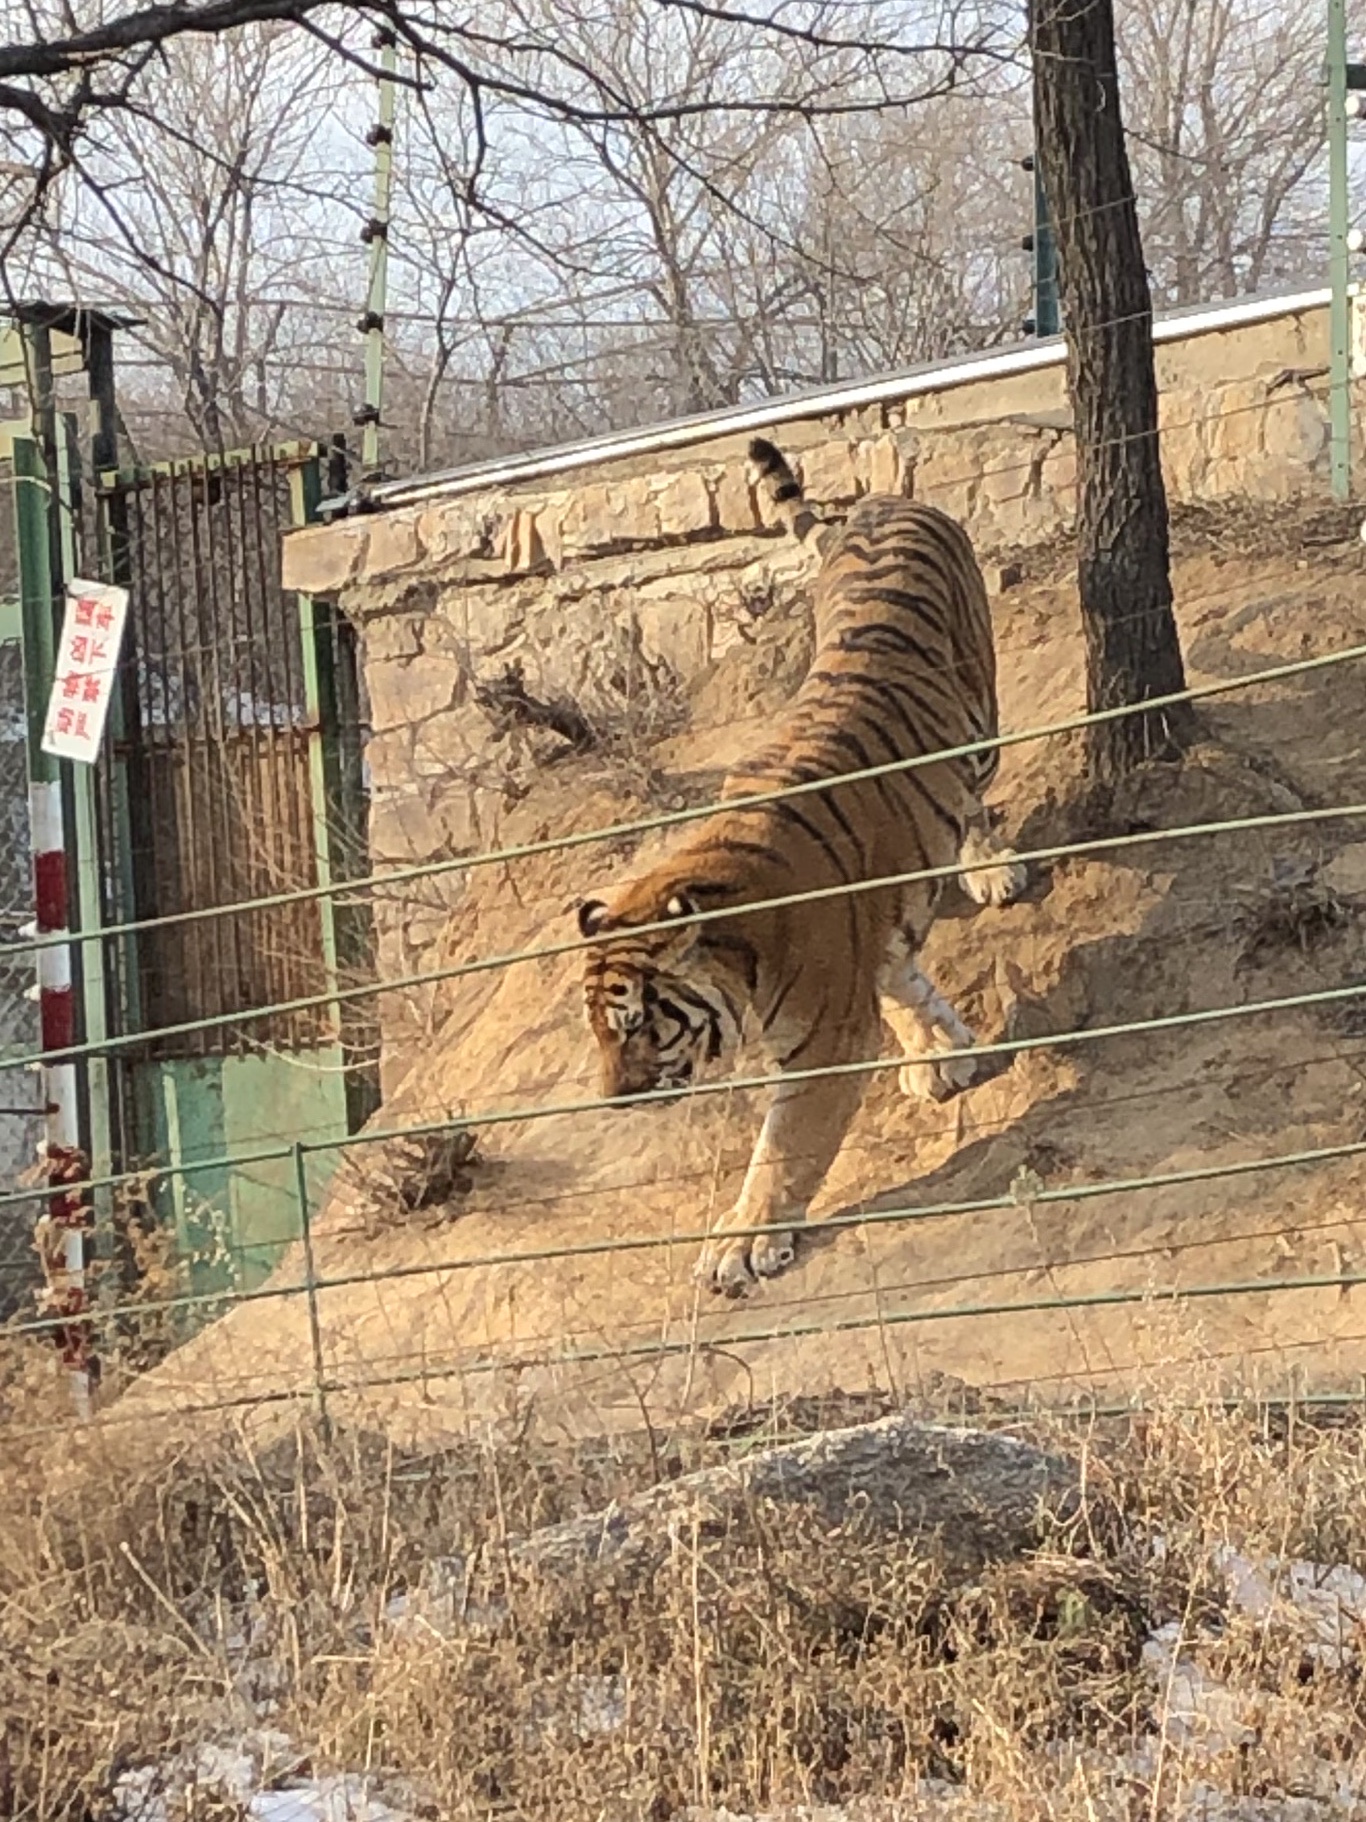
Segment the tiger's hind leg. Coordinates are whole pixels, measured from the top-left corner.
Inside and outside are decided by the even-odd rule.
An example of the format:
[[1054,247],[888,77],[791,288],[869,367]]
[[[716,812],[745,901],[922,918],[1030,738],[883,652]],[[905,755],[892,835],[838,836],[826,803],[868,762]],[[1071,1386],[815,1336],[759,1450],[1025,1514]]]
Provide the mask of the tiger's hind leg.
[[[879,976],[880,1009],[903,1051],[913,1055],[936,1051],[961,1051],[973,1047],[977,1038],[952,1005],[919,969],[905,940],[898,939]],[[941,1102],[964,1090],[976,1079],[978,1064],[973,1057],[957,1055],[903,1065],[898,1074],[901,1091],[909,1098]]]
[[963,888],[979,906],[1003,906],[1016,900],[1024,890],[1028,880],[1027,869],[997,837],[986,809],[982,808],[971,820],[959,854],[960,863],[969,870],[960,877]]

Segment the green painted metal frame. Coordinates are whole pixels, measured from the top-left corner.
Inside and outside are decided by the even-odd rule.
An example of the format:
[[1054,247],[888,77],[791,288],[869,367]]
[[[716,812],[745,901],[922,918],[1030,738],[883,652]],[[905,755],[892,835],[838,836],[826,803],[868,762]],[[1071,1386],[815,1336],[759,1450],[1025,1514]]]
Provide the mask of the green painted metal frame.
[[370,242],[370,261],[365,318],[365,407],[363,415],[362,456],[363,479],[375,480],[380,474],[380,427],[382,422],[388,251],[393,164],[393,138],[396,116],[397,43],[391,29],[381,28],[374,41],[380,52],[380,74],[378,84],[378,120],[370,136],[375,150],[373,216],[366,229]]
[[1041,338],[1059,334],[1061,330],[1057,245],[1041,173],[1041,163],[1036,149],[1033,161],[1033,177],[1035,204],[1035,225],[1032,233],[1034,336]]
[[[303,592],[299,595],[305,688],[310,730],[309,754],[318,888],[327,888],[368,875],[368,855],[360,821],[364,800],[359,738],[347,738],[350,730],[358,731],[359,705],[354,676],[339,662],[344,625],[337,607]],[[373,952],[373,917],[369,902],[341,904],[329,893],[318,897],[329,982],[340,994],[344,976],[367,972]],[[342,996],[336,1001],[337,1037],[342,1053],[349,1128],[355,1131],[378,1109],[380,1099],[377,1069],[357,1060],[353,1051],[357,1008]],[[314,522],[323,490],[322,464],[316,456],[292,471],[291,485],[294,519],[300,526]]]
[[[84,568],[126,585],[130,579],[126,489],[146,481],[147,471],[118,468],[110,347],[101,342],[87,351],[94,416],[89,466],[83,464],[77,421],[56,410],[51,375],[51,331],[38,323],[21,330],[33,406],[28,423],[8,430],[19,574],[18,598],[0,604],[0,637],[19,640],[24,662],[30,777],[61,786],[73,860],[72,944],[79,1024],[81,1125],[89,1150],[98,1210],[107,1219],[117,1185],[154,1156],[168,1159],[159,1190],[194,1268],[195,1289],[221,1295],[263,1281],[288,1245],[308,1233],[301,1192],[317,1197],[336,1163],[328,1143],[349,1136],[375,1105],[366,1072],[354,1070],[344,1042],[350,1009],[337,1002],[330,1041],[302,1055],[143,1060],[119,1056],[119,1034],[140,1029],[136,934],[120,928],[120,914],[139,913],[133,855],[138,790],[123,749],[128,709],[136,709],[135,666],[125,662],[125,689],[111,709],[102,800],[93,769],[63,765],[42,751],[41,736],[56,657],[57,618],[65,582]],[[365,905],[336,908],[327,893],[335,880],[366,875],[369,859],[357,842],[362,806],[359,750],[343,722],[356,711],[355,681],[340,661],[343,628],[330,604],[298,599],[312,837],[317,867],[319,934],[329,989],[367,954]],[[271,452],[290,467],[289,519],[298,526],[314,518],[321,489],[320,446],[296,441]],[[262,452],[243,450],[155,465],[164,478],[249,467]],[[99,474],[101,486],[94,516],[82,512],[82,474]],[[259,1141],[274,1115],[270,1138],[314,1141],[303,1153]],[[202,1173],[197,1195],[186,1190],[196,1154],[219,1167]],[[97,548],[81,554],[91,518]],[[117,1088],[118,1119],[111,1118],[111,1088]]]
[[[168,1160],[157,1194],[165,1219],[174,1224],[195,1292],[212,1300],[256,1286],[271,1273],[285,1249],[301,1237],[297,1173],[282,1142],[302,1130],[324,1146],[306,1158],[310,1195],[319,1197],[335,1165],[325,1141],[347,1135],[370,1109],[362,1093],[359,1101],[344,1043],[345,1008],[338,1002],[329,1041],[296,1054],[129,1060],[132,1156]],[[336,878],[367,870],[365,857],[347,853],[337,834],[357,793],[341,726],[346,680],[337,676],[336,633],[331,605],[298,597],[312,841],[317,872],[319,933],[329,998],[338,989],[340,960],[350,960],[346,911],[338,914],[326,892]],[[161,481],[248,468],[261,452],[244,449],[137,468],[106,468],[101,471],[99,529],[105,573],[127,582],[127,496],[154,475]],[[306,525],[315,515],[321,488],[320,446],[296,441],[273,449],[272,458],[288,465],[291,522]],[[130,909],[138,912],[131,866],[131,786],[126,760],[110,769],[116,890]],[[139,975],[136,966],[122,970],[134,996]],[[185,1186],[187,1169],[200,1178],[194,1194]],[[131,933],[125,940],[135,953],[138,937]]]
[[[66,583],[78,572],[79,441],[75,418],[54,408],[53,331],[40,325],[26,325],[14,332],[24,349],[29,378],[31,429],[11,433],[10,440],[20,593],[20,630],[24,656],[29,779],[60,785],[71,889],[70,924],[73,934],[99,932],[103,920],[93,774],[88,767],[59,762],[43,751],[41,740],[54,669],[58,626]],[[96,1175],[112,1171],[116,1158],[112,1138],[109,1060],[93,1052],[77,1069],[81,1134]],[[100,1044],[109,1036],[103,944],[96,941],[71,944],[73,982],[81,1031],[87,1044]],[[97,1220],[106,1221],[110,1213],[107,1195],[96,1199]]]
[[1350,206],[1348,179],[1349,96],[1366,90],[1366,65],[1349,61],[1347,46],[1347,0],[1328,0],[1326,81],[1329,183],[1330,371],[1330,451],[1332,494],[1343,502],[1351,496],[1351,448],[1352,426],[1351,372],[1352,360]]

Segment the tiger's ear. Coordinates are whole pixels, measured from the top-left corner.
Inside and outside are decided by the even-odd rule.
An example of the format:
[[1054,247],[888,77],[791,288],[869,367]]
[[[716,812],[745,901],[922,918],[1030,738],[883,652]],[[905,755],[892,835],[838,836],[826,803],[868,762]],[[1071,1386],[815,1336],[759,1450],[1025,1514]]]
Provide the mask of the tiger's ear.
[[696,916],[700,908],[692,896],[685,890],[679,890],[672,894],[665,905],[665,917],[672,919],[679,919]]
[[607,905],[601,900],[588,900],[579,905],[577,915],[578,925],[581,935],[585,938],[592,938],[601,932],[607,911]]

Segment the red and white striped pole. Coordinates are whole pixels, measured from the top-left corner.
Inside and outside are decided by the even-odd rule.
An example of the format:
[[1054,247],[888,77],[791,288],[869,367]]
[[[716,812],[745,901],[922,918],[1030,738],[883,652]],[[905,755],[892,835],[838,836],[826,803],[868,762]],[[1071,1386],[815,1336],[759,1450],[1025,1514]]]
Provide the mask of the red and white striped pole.
[[[37,437],[14,436],[11,446],[23,640],[36,935],[48,939],[38,951],[38,996],[44,1065],[46,1129],[36,1172],[50,1193],[34,1234],[46,1284],[38,1299],[42,1313],[55,1319],[55,1336],[70,1374],[77,1413],[88,1416],[98,1369],[89,1314],[94,1212],[89,1189],[90,1159],[80,1142],[79,1067],[66,1053],[73,1047],[77,1025],[69,915],[72,898],[61,779],[61,760],[96,761],[114,679],[127,605],[126,590],[68,581],[63,588],[58,517],[61,473],[56,416],[50,401],[51,351],[46,331],[34,329],[29,346],[49,445],[46,456]],[[67,597],[59,636],[54,613],[60,595]]]
[[[89,1322],[81,1319],[89,1307],[87,1247],[94,1221],[89,1191],[62,1187],[88,1178],[90,1162],[80,1145],[76,1064],[70,1060],[44,1064],[46,1128],[39,1160],[53,1192],[34,1232],[46,1284],[39,1301],[44,1316],[71,1318],[55,1331],[63,1362],[71,1373],[73,1400],[79,1416],[89,1416],[94,1363]],[[31,779],[29,795],[35,902],[34,934],[49,939],[68,936],[70,898],[60,778],[50,776]],[[57,940],[39,949],[37,991],[42,1049],[48,1053],[67,1051],[75,1041],[75,1005],[71,945]],[[50,758],[42,771],[57,772]]]
[[[30,825],[32,842],[36,936],[50,939],[68,936],[69,894],[60,779],[34,779],[29,788]],[[75,1034],[75,1004],[70,944],[56,941],[38,951],[38,994],[42,1048],[47,1053],[71,1048]],[[75,1063],[66,1062],[46,1065],[47,1142],[65,1148],[79,1144]]]

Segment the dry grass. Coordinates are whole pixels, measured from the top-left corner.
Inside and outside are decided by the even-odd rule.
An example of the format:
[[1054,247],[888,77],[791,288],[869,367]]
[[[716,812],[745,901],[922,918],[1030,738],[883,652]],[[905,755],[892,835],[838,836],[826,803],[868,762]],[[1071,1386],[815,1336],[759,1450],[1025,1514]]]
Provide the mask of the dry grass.
[[[371,1436],[323,1436],[309,1426],[264,1452],[236,1432],[133,1474],[32,1445],[43,1363],[30,1353],[9,1362],[10,1482],[0,1498],[0,1815],[49,1822],[106,1816],[119,1774],[276,1729],[267,1780],[311,1767],[359,1772],[410,1811],[445,1817],[665,1818],[716,1804],[744,1814],[790,1805],[904,1798],[937,1777],[1017,1817],[1184,1816],[1196,1783],[1245,1795],[1312,1790],[1366,1762],[1366,1721],[1354,1648],[1335,1664],[1317,1660],[1291,1607],[1260,1618],[1231,1610],[1218,1552],[1232,1544],[1248,1558],[1366,1564],[1366,1458],[1360,1426],[1271,1423],[1263,1412],[1175,1404],[1104,1434],[1065,1437],[1120,1525],[1044,1530],[1035,1554],[955,1581],[932,1544],[868,1533],[854,1513],[835,1531],[758,1506],[725,1535],[679,1535],[665,1570],[647,1586],[623,1585],[602,1567],[552,1586],[514,1565],[506,1541],[828,1414],[799,1408],[663,1451],[657,1441],[554,1454],[527,1446],[407,1458]],[[1171,1717],[1180,1703],[1142,1655],[1150,1632],[1179,1626],[1183,1652],[1223,1684],[1240,1717],[1241,1743],[1199,1756]],[[202,1776],[161,1813],[185,1820],[241,1813]]]
[[1338,893],[1319,876],[1313,862],[1279,861],[1270,880],[1253,886],[1233,887],[1236,907],[1232,922],[1241,965],[1257,964],[1291,947],[1305,953],[1350,923],[1350,911]]

